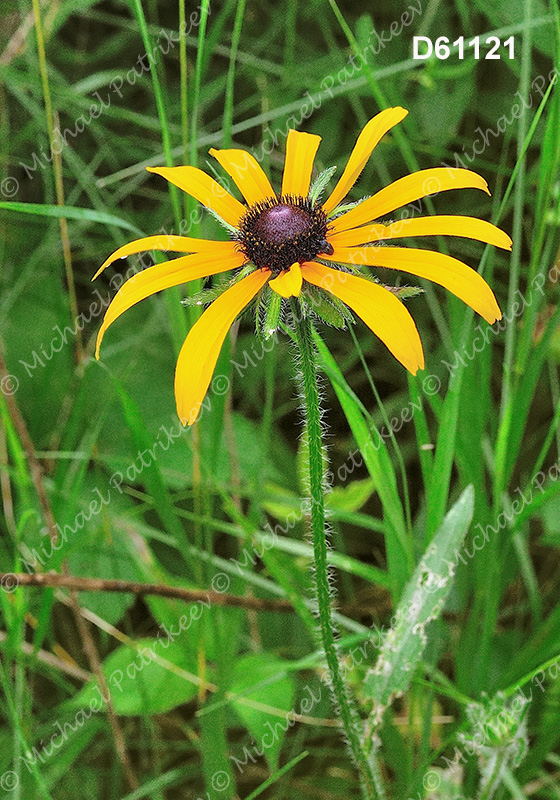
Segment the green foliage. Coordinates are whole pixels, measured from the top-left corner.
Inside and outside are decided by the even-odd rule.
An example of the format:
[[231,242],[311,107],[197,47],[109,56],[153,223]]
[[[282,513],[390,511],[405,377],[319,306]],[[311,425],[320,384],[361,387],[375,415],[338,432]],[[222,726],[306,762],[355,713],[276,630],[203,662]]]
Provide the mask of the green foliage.
[[[0,393],[0,570],[4,573],[47,572],[154,584],[203,592],[198,601],[121,592],[19,588],[4,579],[0,593],[0,793],[16,800],[141,800],[359,797],[358,771],[342,740],[337,706],[331,702],[312,586],[313,543],[309,539],[308,471],[294,384],[286,300],[262,292],[255,326],[247,313],[224,345],[202,421],[193,429],[180,429],[173,400],[173,366],[187,331],[229,275],[167,291],[131,309],[107,332],[99,364],[92,355],[104,311],[125,277],[151,263],[147,256],[118,261],[92,285],[91,278],[108,254],[136,236],[166,233],[225,240],[229,226],[145,170],[148,165],[195,163],[213,175],[209,146],[250,149],[279,189],[287,131],[291,127],[322,135],[311,194],[318,200],[333,187],[364,124],[382,107],[402,104],[410,113],[379,145],[333,217],[411,170],[446,165],[470,168],[487,178],[493,198],[467,191],[434,195],[413,213],[467,214],[494,221],[514,237],[512,254],[460,238],[404,240],[401,245],[439,249],[479,269],[494,289],[505,317],[491,327],[438,287],[381,269],[373,278],[405,300],[425,344],[426,370],[410,378],[362,323],[331,295],[308,285],[301,297],[315,328],[328,471],[324,496],[331,548],[325,554],[337,600],[333,615],[341,680],[358,712],[356,723],[389,800],[560,798],[558,551],[560,547],[559,213],[560,92],[548,79],[560,59],[558,5],[547,0],[377,4],[285,0],[280,4],[156,2],[10,2],[0,9],[0,349],[7,366]],[[412,60],[413,35],[515,38],[515,59],[475,60],[471,48],[445,59]],[[96,660],[107,679],[112,714],[100,699]],[[289,610],[262,610],[264,601],[288,601]],[[51,543],[46,505],[51,508],[59,539]]]
[[195,662],[183,643],[158,639],[142,639],[135,642],[134,650],[125,644],[113,652],[102,665],[107,685],[107,693],[96,683],[87,687],[75,697],[73,702],[78,708],[93,707],[96,712],[103,706],[105,696],[109,698],[116,713],[125,716],[132,716],[164,713],[192,699],[196,694],[197,689],[192,670],[196,668]]
[[373,718],[379,720],[391,701],[407,689],[428,642],[428,624],[440,617],[452,585],[455,569],[455,554],[461,547],[472,519],[474,508],[474,492],[470,485],[448,513],[405,589],[395,612],[395,622],[385,635],[376,664],[366,678],[363,691],[365,698],[371,700],[373,707]]
[[[277,769],[279,757],[286,734],[295,723],[295,711],[294,707],[295,691],[294,681],[290,674],[281,675],[287,665],[267,653],[254,653],[241,656],[235,664],[231,691],[233,696],[232,706],[251,735],[259,751],[262,751],[271,769]],[[267,706],[278,711],[278,715],[269,713]]]

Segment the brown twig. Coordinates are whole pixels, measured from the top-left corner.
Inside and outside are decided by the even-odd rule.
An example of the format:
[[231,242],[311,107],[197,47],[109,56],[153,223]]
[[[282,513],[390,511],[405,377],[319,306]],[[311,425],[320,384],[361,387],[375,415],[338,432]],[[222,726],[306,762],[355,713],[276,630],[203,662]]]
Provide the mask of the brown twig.
[[289,601],[234,595],[211,590],[190,589],[160,584],[135,582],[115,579],[87,578],[49,572],[26,574],[0,573],[0,585],[8,585],[11,592],[18,586],[64,588],[76,591],[127,593],[138,595],[154,595],[182,600],[189,603],[203,601],[216,605],[238,607],[261,611],[293,612],[293,608]]
[[[93,672],[97,677],[103,697],[109,697],[107,681],[102,666],[88,622],[82,615],[77,593],[72,590],[71,595],[71,602],[81,639]],[[129,754],[126,748],[126,741],[115,711],[111,703],[107,701],[107,712],[113,735],[118,757],[120,761],[128,783],[132,791],[138,789],[139,784],[133,769]]]

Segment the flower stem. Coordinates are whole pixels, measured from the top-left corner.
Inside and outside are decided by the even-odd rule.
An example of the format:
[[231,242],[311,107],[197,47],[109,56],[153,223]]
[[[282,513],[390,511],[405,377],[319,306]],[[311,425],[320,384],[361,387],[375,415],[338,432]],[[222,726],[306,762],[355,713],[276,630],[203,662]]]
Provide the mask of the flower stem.
[[351,753],[359,773],[365,797],[372,800],[383,794],[378,775],[370,763],[361,745],[360,726],[358,715],[352,703],[342,676],[336,647],[331,605],[332,588],[329,583],[327,556],[328,549],[325,519],[324,488],[323,482],[324,474],[321,413],[316,355],[312,338],[312,330],[310,318],[304,315],[298,302],[292,298],[291,305],[294,322],[295,341],[297,346],[297,357],[303,393],[303,407],[307,437],[309,472],[310,517],[315,563],[314,577],[320,627],[321,640],[329,670],[331,688]]
[[503,750],[494,754],[494,762],[482,780],[478,794],[478,800],[491,800],[500,785],[500,777],[502,776],[507,765],[507,755]]

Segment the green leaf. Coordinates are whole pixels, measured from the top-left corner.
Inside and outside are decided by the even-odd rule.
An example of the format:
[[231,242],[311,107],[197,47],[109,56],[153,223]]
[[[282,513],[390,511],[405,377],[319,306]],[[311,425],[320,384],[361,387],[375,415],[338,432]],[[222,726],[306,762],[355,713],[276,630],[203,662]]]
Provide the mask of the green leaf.
[[399,299],[403,300],[412,298],[417,296],[423,293],[425,291],[419,287],[406,286],[400,287],[390,287],[386,286],[386,288],[393,292]]
[[353,317],[347,306],[346,306],[334,296],[317,287],[310,285],[306,285],[300,296],[306,307],[312,311],[319,318],[328,325],[341,329],[346,328],[347,323],[354,321]]
[[[125,645],[118,648],[103,662],[103,672],[107,681],[111,702],[116,713],[126,716],[164,713],[191,700],[197,693],[197,682],[192,673],[196,668],[195,656],[189,664],[183,643],[174,641],[171,637],[175,631],[170,631],[170,635],[136,641],[134,649]],[[105,706],[95,679],[77,695],[71,704],[98,710],[98,704]]]
[[282,306],[282,297],[273,291],[269,291],[270,295],[263,325],[263,335],[265,340],[267,340],[276,333],[279,324]]
[[227,284],[224,285],[220,284],[207,289],[203,289],[181,300],[181,304],[186,307],[199,306],[203,306],[209,304],[219,297],[224,292],[227,287]]
[[91,209],[68,206],[28,203],[13,201],[0,202],[0,210],[13,211],[15,212],[48,217],[71,219],[99,223],[105,225],[113,225],[130,231],[136,234],[142,235],[142,231],[121,218],[111,214]]
[[335,486],[328,495],[326,499],[326,504],[328,508],[346,511],[358,511],[367,501],[371,496],[375,490],[375,482],[370,478],[360,480],[356,480],[350,483],[346,486]]
[[[278,767],[278,758],[286,733],[294,724],[293,715],[289,714],[294,709],[295,692],[293,680],[288,674],[278,678],[285,668],[284,662],[268,654],[258,653],[243,656],[236,662],[231,692],[241,696],[232,702],[235,711],[251,734],[254,740],[253,746],[263,753],[271,769],[275,771]],[[276,714],[257,706],[262,705],[281,712]]]
[[369,198],[369,194],[359,200],[341,204],[334,209],[328,216],[333,219],[350,210],[351,210],[365,200]]
[[456,560],[455,553],[462,544],[473,517],[474,505],[474,490],[470,485],[462,494],[445,518],[405,589],[395,615],[396,622],[385,636],[376,665],[366,676],[363,689],[365,696],[372,700],[374,724],[379,723],[385,710],[396,696],[407,689],[427,644],[426,626],[440,616],[452,584]]
[[[96,577],[136,581],[143,577],[131,551],[133,544],[128,541],[132,538],[116,526],[102,525],[108,521],[102,509],[98,517],[94,517],[92,522],[85,525],[78,542],[71,542],[68,558],[70,573],[75,576]],[[133,606],[135,599],[133,595],[128,593],[84,592],[80,594],[82,604],[94,613],[114,625],[118,624],[128,609]]]
[[312,185],[309,193],[309,197],[314,205],[318,201],[330,180],[336,171],[336,166],[333,166],[322,171],[315,180]]

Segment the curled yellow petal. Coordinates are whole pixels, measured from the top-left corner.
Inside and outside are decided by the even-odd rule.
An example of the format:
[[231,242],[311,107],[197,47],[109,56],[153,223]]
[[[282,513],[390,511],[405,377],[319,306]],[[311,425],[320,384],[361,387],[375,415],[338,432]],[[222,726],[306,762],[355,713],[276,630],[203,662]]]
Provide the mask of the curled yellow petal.
[[217,150],[213,148],[208,152],[216,158],[225,171],[231,176],[247,202],[250,205],[266,199],[277,197],[268,178],[255,158],[248,152],[241,149],[229,149]]
[[292,129],[288,132],[282,187],[282,195],[308,196],[314,160],[321,138],[317,135],[296,131]]
[[302,265],[302,273],[305,280],[333,294],[350,307],[384,343],[390,351],[412,374],[416,374],[417,370],[424,367],[424,359],[421,341],[415,324],[410,314],[400,300],[388,290],[381,286],[358,276],[330,268],[315,262],[307,262]]
[[296,262],[287,270],[282,273],[277,277],[269,281],[269,286],[282,297],[287,298],[294,296],[296,297],[300,295],[302,284],[302,273],[299,263]]
[[162,167],[154,168],[148,167],[147,170],[163,177],[167,180],[198,200],[202,204],[210,208],[224,220],[232,226],[237,227],[239,221],[246,211],[244,206],[216,181],[200,169],[190,166],[180,166],[178,167]]
[[363,129],[359,136],[343,173],[331,195],[323,205],[324,212],[328,213],[334,209],[346,196],[363,170],[372,152],[384,135],[407,115],[408,111],[401,107],[394,107],[382,111],[370,120]]
[[245,260],[244,255],[233,251],[225,255],[220,253],[212,254],[205,253],[189,255],[145,269],[132,277],[120,288],[107,310],[97,337],[96,352],[96,358],[99,358],[99,350],[106,330],[120,315],[137,303],[151,295],[164,289],[241,266]]
[[175,376],[175,394],[179,419],[183,425],[192,425],[199,415],[202,404],[210,383],[221,348],[226,335],[234,320],[267,281],[270,275],[270,271],[256,270],[227,290],[213,302],[192,327],[179,354]]
[[161,251],[191,253],[215,252],[219,251],[226,255],[233,251],[236,246],[234,242],[223,242],[180,236],[164,234],[158,234],[133,241],[119,248],[107,258],[91,280],[94,280],[111,264],[119,259],[135,254],[155,250]]
[[428,217],[420,217],[402,218],[389,225],[384,225],[379,223],[364,226],[333,234],[328,237],[330,243],[336,247],[349,247],[373,242],[399,238],[423,236],[436,236],[445,235],[465,237],[510,250],[512,246],[512,240],[505,232],[489,222],[468,216],[436,215]]
[[351,264],[390,268],[411,274],[434,282],[442,286],[465,302],[491,324],[500,319],[502,315],[492,290],[480,274],[456,258],[434,251],[406,248],[378,246],[374,247],[365,246],[361,248],[348,248],[336,247],[332,255],[320,257],[330,260]]
[[392,211],[426,196],[434,196],[440,192],[452,189],[471,188],[478,188],[489,194],[487,182],[479,175],[469,170],[456,168],[433,168],[419,171],[404,177],[392,183],[330,223],[330,228],[333,233],[353,228],[379,218]]

